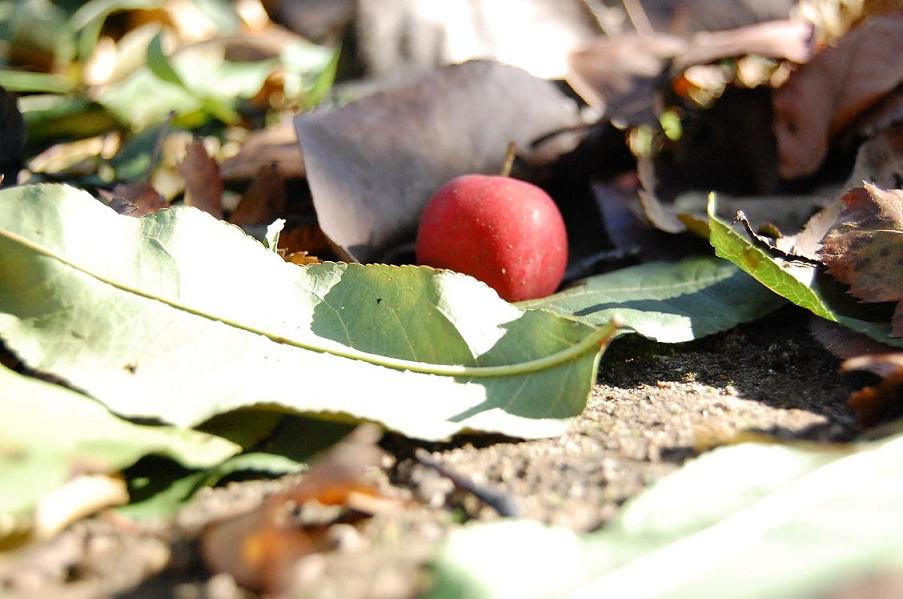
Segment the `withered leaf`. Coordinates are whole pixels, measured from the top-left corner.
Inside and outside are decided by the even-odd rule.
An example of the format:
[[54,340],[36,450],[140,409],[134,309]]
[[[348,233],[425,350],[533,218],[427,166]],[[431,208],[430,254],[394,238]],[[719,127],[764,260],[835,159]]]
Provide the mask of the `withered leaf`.
[[[853,189],[841,198],[845,206],[836,222],[823,239],[820,256],[828,268],[830,274],[850,286],[850,292],[858,298],[867,302],[901,302],[903,298],[903,190],[883,190],[867,182],[864,187]],[[903,303],[898,303],[892,319],[893,336],[903,336]]]
[[111,192],[104,191],[100,192],[114,210],[121,214],[138,217],[155,212],[168,206],[167,200],[150,184],[143,182],[117,184]]
[[895,90],[886,96],[869,110],[858,117],[852,129],[856,135],[865,138],[871,138],[888,128],[903,121],[903,86],[898,86]]
[[846,183],[848,188],[859,186],[865,181],[872,183],[883,188],[903,188],[903,122],[880,132],[860,146],[856,157],[856,161],[853,172]]
[[286,262],[288,262],[299,265],[318,264],[322,261],[317,257],[310,254],[306,251],[296,251],[294,252],[287,253],[283,256]]
[[841,369],[846,372],[857,370],[862,371],[868,371],[880,376],[883,380],[875,386],[867,386],[850,394],[849,405],[857,414],[857,418],[862,425],[869,425],[874,424],[900,408],[900,399],[903,395],[903,351],[893,353],[865,355],[848,359],[843,362]]
[[264,166],[275,163],[284,177],[288,179],[299,179],[305,176],[304,164],[294,128],[291,119],[283,119],[278,124],[249,134],[238,153],[224,161],[221,167],[222,177],[226,180],[244,180],[254,178]]
[[783,20],[790,16],[792,7],[797,3],[793,0],[733,0],[727,3],[720,0],[683,0],[672,7],[674,13],[668,28],[671,32],[688,33],[703,31],[723,31],[770,21]]
[[[322,506],[334,506],[371,514],[380,509],[393,509],[400,504],[397,500],[385,496],[365,479],[366,472],[379,466],[384,454],[376,444],[381,433],[375,426],[365,425],[358,428],[318,459],[297,485],[287,490],[270,496],[261,506],[249,512],[209,525],[202,534],[201,551],[207,564],[213,571],[230,573],[241,586],[273,593],[285,591],[291,583],[291,568],[298,560],[312,553],[327,549],[324,541],[326,529],[340,515],[340,510],[322,510]],[[311,502],[314,508],[320,508],[314,523],[297,512]]]
[[229,218],[229,222],[238,225],[263,225],[268,224],[285,213],[286,205],[285,182],[277,163],[271,163],[262,166],[243,195],[241,200],[236,209]]
[[548,79],[561,79],[566,71],[566,57],[569,51],[590,40],[601,31],[591,8],[582,0],[520,0],[515,4],[490,0],[470,0],[466,2],[442,2],[438,4],[432,0],[358,0],[356,24],[359,53],[370,74],[376,76],[396,75],[403,70],[422,69],[479,58],[489,58],[521,68],[536,76]]
[[665,66],[666,62],[684,50],[688,44],[683,39],[665,34],[644,35],[634,34],[624,34],[616,37],[601,37],[589,45],[571,54],[569,58],[570,67],[567,77],[568,83],[592,106],[607,117],[621,119],[631,122],[643,122],[652,120],[651,111]]
[[903,81],[903,12],[873,18],[844,36],[835,47],[826,48],[792,74],[786,83],[774,93],[775,126],[780,158],[779,171],[783,178],[801,177],[815,172],[823,162],[832,136],[850,124],[852,120],[882,99]]
[[185,204],[207,212],[219,219],[223,218],[222,200],[223,192],[223,183],[218,164],[207,152],[202,141],[198,139],[194,139],[187,145],[185,157],[179,167],[181,173],[185,181]]
[[811,26],[804,22],[792,20],[775,20],[724,31],[700,31],[692,37],[686,51],[676,58],[673,69],[679,71],[693,65],[709,63],[725,58],[749,55],[758,55],[800,63],[806,62],[812,55],[812,35]]
[[293,227],[281,233],[278,244],[279,250],[285,252],[286,256],[296,253],[304,253],[320,255],[330,254],[331,250],[328,240],[315,222]]
[[338,35],[353,18],[357,1],[353,0],[296,0],[291,2],[267,1],[263,3],[269,13],[275,19],[310,40],[319,41]]
[[842,211],[844,206],[842,202],[835,200],[827,204],[807,221],[799,233],[786,237],[790,244],[788,249],[793,254],[812,259],[818,259],[818,254],[822,246],[822,241],[828,231],[835,222]]
[[521,149],[545,134],[577,125],[580,121],[575,103],[564,95],[554,84],[534,77],[519,69],[489,61],[475,61],[432,71],[394,89],[373,95],[340,108],[317,111],[298,117],[295,121],[321,230],[345,253],[345,258],[366,262],[380,259],[387,249],[413,240],[420,214],[431,195],[451,178],[468,173],[496,173],[501,168],[509,142],[514,141]]
[[851,358],[869,355],[892,353],[894,348],[834,322],[813,316],[809,323],[809,330],[814,339],[820,343],[827,351],[836,357],[845,360]]
[[652,122],[657,90],[666,79],[666,69],[671,63],[671,72],[678,73],[694,65],[710,63],[726,58],[743,56],[753,54],[804,62],[811,55],[810,26],[800,22],[782,20],[757,24],[731,30],[712,32],[699,32],[687,39],[663,33],[636,34],[629,33],[611,37],[601,37],[589,45],[571,54],[568,82],[590,105],[600,111],[604,110],[606,117],[620,119],[631,123]]

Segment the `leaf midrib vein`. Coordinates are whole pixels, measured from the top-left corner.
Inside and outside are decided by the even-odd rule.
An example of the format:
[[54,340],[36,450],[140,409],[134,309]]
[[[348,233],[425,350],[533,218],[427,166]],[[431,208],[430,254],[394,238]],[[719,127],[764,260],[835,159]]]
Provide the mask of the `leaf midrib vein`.
[[121,291],[164,304],[172,308],[249,333],[263,336],[274,342],[302,349],[360,361],[394,370],[407,371],[444,376],[472,378],[483,378],[520,375],[552,368],[575,360],[588,351],[598,351],[612,339],[621,325],[618,319],[613,319],[607,326],[595,329],[580,341],[555,353],[531,360],[502,366],[474,366],[428,363],[391,357],[350,348],[344,349],[329,347],[312,342],[289,338],[224,317],[209,313],[174,300],[158,296],[141,289],[113,279],[72,261],[54,251],[12,231],[0,230],[1,236],[38,254],[55,260],[102,283],[109,285]]

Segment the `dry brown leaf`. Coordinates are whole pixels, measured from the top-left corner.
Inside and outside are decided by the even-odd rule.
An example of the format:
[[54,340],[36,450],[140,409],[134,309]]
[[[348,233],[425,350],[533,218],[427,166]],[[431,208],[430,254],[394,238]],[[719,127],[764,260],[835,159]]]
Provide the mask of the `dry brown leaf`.
[[221,167],[222,177],[226,180],[241,180],[252,179],[264,166],[275,163],[284,177],[288,179],[299,179],[305,176],[303,159],[291,119],[284,119],[277,125],[250,133],[237,154],[224,161]]
[[267,23],[259,30],[241,30],[229,35],[216,38],[207,44],[222,44],[226,59],[231,61],[242,62],[251,62],[276,58],[295,44],[306,41],[294,33],[271,23]]
[[675,71],[680,71],[692,65],[709,63],[725,58],[755,55],[801,63],[808,61],[813,51],[811,26],[806,23],[790,20],[779,20],[766,22],[729,30],[696,33],[690,40],[686,50],[676,57],[673,67]]
[[657,93],[666,75],[665,71],[670,64],[669,72],[678,74],[695,65],[702,65],[726,58],[756,55],[805,62],[812,55],[811,27],[805,23],[783,20],[756,24],[732,30],[697,33],[688,39],[662,33],[642,34],[629,33],[617,36],[599,38],[590,45],[571,54],[567,81],[589,104],[609,118],[620,119],[632,124],[655,121],[654,109]]
[[219,219],[223,218],[222,198],[223,194],[223,183],[218,164],[209,155],[201,139],[193,139],[186,148],[186,153],[179,169],[185,181],[185,205],[192,206],[209,213]]
[[843,210],[843,203],[835,200],[829,202],[818,212],[809,218],[799,233],[788,237],[790,247],[781,248],[795,255],[817,260],[822,246],[822,241],[829,230]]
[[587,3],[582,0],[470,0],[466,2],[437,2],[433,0],[358,0],[358,13],[356,21],[357,41],[360,55],[370,74],[376,76],[395,76],[403,70],[417,70],[476,59],[492,59],[521,68],[538,77],[549,79],[561,79],[567,71],[567,54],[602,32]]
[[871,138],[890,127],[903,121],[903,86],[898,86],[895,90],[857,119],[853,129],[858,137]]
[[859,147],[853,172],[846,183],[848,188],[857,187],[865,181],[886,189],[890,188],[899,189],[903,188],[903,123],[882,131]]
[[311,223],[304,225],[291,227],[280,234],[278,245],[279,250],[285,252],[286,256],[295,253],[304,253],[320,255],[325,255],[332,252],[329,241],[316,223]]
[[420,213],[432,194],[453,177],[468,173],[499,173],[510,141],[525,149],[533,140],[551,132],[580,124],[576,104],[551,83],[534,77],[519,69],[489,61],[475,61],[428,72],[404,85],[365,98],[340,108],[316,111],[295,119],[320,228],[345,254],[341,257],[365,262],[379,260],[391,248],[414,239]]
[[853,371],[867,371],[878,375],[883,379],[879,384],[865,387],[861,390],[852,393],[849,400],[849,405],[857,414],[857,418],[862,425],[869,425],[877,423],[889,413],[900,408],[900,401],[903,396],[903,351],[894,353],[866,355],[848,359],[843,362],[841,369],[846,372]]
[[243,195],[241,200],[236,209],[229,218],[230,223],[238,225],[265,225],[284,215],[286,208],[285,182],[277,164],[271,163],[260,168],[257,174]]
[[673,16],[669,30],[675,33],[687,34],[703,31],[724,31],[752,25],[759,23],[784,19],[789,17],[796,0],[732,0],[728,2],[721,0],[682,0],[675,3]]
[[850,286],[850,292],[858,298],[867,302],[899,302],[892,318],[892,336],[903,336],[903,190],[883,190],[866,182],[864,187],[851,190],[841,198],[845,207],[834,225],[824,237],[819,255],[828,268],[828,272],[836,278]]
[[155,212],[168,206],[167,201],[151,184],[140,182],[139,183],[117,184],[111,192],[101,191],[102,195],[113,209],[120,214],[137,217]]
[[288,2],[277,0],[263,0],[263,4],[267,11],[277,20],[308,39],[315,41],[334,38],[350,23],[355,11],[356,0],[295,0]]
[[666,34],[641,35],[631,33],[613,37],[601,37],[582,49],[570,54],[567,81],[588,104],[608,118],[624,120],[631,123],[654,121],[651,111],[667,61],[685,50],[687,42],[680,38]]
[[845,326],[812,315],[809,324],[809,330],[813,337],[830,353],[836,357],[844,360],[860,356],[883,354],[894,352],[894,348],[890,347],[860,333],[856,332]]
[[311,255],[306,251],[297,251],[295,252],[286,253],[283,257],[285,261],[293,264],[300,265],[318,264],[322,262],[318,257]]
[[844,36],[835,47],[826,48],[791,75],[789,80],[774,93],[775,127],[780,158],[779,171],[783,178],[801,177],[815,172],[824,161],[831,137],[846,127],[859,115],[881,100],[903,81],[903,12],[872,19]]
[[376,426],[366,425],[360,427],[318,459],[295,487],[267,498],[261,506],[247,513],[209,525],[201,535],[201,552],[210,570],[229,573],[241,586],[274,594],[284,591],[292,584],[292,567],[302,558],[315,552],[327,550],[326,533],[329,526],[342,518],[353,521],[360,516],[398,508],[401,501],[383,494],[365,479],[367,471],[381,466],[384,453],[377,445],[380,433]]

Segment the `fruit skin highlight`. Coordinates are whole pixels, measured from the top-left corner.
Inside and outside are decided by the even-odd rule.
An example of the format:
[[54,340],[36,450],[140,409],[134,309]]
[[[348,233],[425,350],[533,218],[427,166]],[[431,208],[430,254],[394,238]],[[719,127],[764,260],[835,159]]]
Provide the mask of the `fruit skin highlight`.
[[454,178],[432,196],[421,217],[416,244],[416,256],[419,264],[454,270],[477,278],[495,289],[501,297],[511,302],[548,296],[557,289],[564,275],[568,256],[567,234],[562,216],[553,200],[541,189],[529,183],[504,176],[470,174]]

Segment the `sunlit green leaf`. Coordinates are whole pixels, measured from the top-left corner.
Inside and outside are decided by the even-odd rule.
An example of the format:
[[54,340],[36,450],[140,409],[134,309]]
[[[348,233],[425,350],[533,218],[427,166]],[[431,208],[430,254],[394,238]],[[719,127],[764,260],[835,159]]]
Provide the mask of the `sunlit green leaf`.
[[714,257],[696,257],[677,262],[652,262],[585,279],[552,296],[520,303],[523,308],[543,308],[593,324],[606,323],[615,312],[623,318],[628,328],[642,335],[661,342],[675,343],[687,341],[729,329],[741,323],[758,319],[782,305],[781,299],[728,262]]
[[810,311],[817,316],[838,323],[886,344],[903,347],[903,339],[890,337],[891,327],[889,322],[872,322],[859,317],[857,313],[861,311],[849,297],[845,297],[833,281],[825,281],[813,265],[792,263],[773,256],[737,233],[715,215],[715,200],[713,195],[708,204],[710,241],[718,256],[727,259],[755,278],[758,282],[793,303]]
[[44,185],[0,191],[0,337],[29,367],[68,379],[118,413],[192,425],[233,409],[263,404],[296,411],[374,420],[414,437],[441,438],[464,429],[496,431],[516,436],[537,437],[559,434],[583,408],[594,379],[602,341],[610,332],[541,311],[523,311],[499,299],[495,291],[467,276],[428,268],[326,263],[302,267],[291,265],[236,228],[191,208],[172,208],[137,219],[119,215],[84,192],[69,187]]

